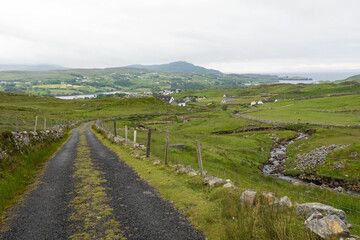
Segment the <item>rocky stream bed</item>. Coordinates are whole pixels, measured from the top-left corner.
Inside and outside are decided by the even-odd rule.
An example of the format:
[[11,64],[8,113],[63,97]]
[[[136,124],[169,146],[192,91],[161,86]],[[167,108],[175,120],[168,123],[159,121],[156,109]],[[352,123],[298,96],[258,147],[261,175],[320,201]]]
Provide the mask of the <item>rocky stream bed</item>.
[[[336,180],[312,174],[307,174],[303,173],[298,176],[291,176],[284,174],[285,166],[285,162],[287,158],[287,149],[289,145],[297,141],[308,138],[313,133],[309,132],[298,132],[298,135],[294,139],[277,143],[273,146],[270,152],[270,157],[267,162],[265,162],[262,169],[262,173],[267,176],[270,176],[296,184],[300,184],[323,188],[328,188],[340,192],[346,190],[353,194],[360,194],[360,183],[351,183],[345,180],[337,179]],[[325,162],[327,154],[331,151],[347,147],[347,145],[330,145],[328,146],[323,146],[303,155],[299,156],[295,159],[296,165],[295,169],[302,171],[306,169],[315,169],[317,165],[322,164]]]

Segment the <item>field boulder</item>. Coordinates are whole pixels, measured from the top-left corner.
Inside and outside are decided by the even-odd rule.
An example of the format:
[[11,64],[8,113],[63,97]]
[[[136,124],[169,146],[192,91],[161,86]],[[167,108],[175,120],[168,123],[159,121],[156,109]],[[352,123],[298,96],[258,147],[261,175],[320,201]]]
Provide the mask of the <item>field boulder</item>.
[[324,216],[331,215],[335,215],[339,217],[345,224],[347,224],[347,220],[346,215],[344,211],[327,205],[315,202],[313,203],[305,203],[297,205],[296,210],[297,215],[304,215],[308,219],[311,215],[320,213]]
[[254,206],[256,204],[257,192],[253,190],[249,190],[249,189],[243,192],[240,197],[240,204],[244,206],[249,206],[247,207]]
[[314,213],[306,220],[304,224],[307,229],[308,227],[308,229],[322,238],[327,239],[325,238],[342,237],[346,237],[346,238],[350,236],[350,232],[345,223],[336,215],[327,215],[325,216],[320,213]]

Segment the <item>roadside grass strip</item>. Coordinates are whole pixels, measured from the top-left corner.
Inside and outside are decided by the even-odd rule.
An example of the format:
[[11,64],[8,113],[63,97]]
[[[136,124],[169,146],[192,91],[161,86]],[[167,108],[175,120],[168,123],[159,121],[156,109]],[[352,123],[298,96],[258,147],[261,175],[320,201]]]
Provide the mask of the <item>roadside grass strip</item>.
[[70,220],[75,221],[75,233],[69,237],[73,239],[126,239],[122,236],[122,232],[120,229],[120,223],[115,220],[113,216],[113,210],[109,205],[109,199],[102,184],[106,181],[102,176],[104,172],[97,170],[93,162],[92,162],[90,149],[84,134],[84,126],[80,131],[79,143],[77,151],[77,156],[74,165],[75,169],[73,177],[78,181],[75,185],[75,196],[70,205],[74,211],[71,215]]

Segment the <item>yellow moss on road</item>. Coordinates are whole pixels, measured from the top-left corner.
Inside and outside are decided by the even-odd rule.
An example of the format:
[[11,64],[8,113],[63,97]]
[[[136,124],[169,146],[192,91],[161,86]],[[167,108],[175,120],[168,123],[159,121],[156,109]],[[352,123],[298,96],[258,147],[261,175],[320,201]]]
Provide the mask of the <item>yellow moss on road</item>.
[[105,189],[101,184],[107,181],[101,176],[105,173],[98,170],[91,159],[91,152],[84,133],[85,125],[80,131],[79,144],[77,150],[77,156],[74,163],[75,171],[73,176],[76,180],[75,191],[75,196],[69,205],[73,210],[70,220],[75,221],[75,234],[69,237],[72,239],[125,239],[122,235],[120,228],[120,223],[116,221],[113,215],[113,210],[109,205],[109,199],[106,193]]

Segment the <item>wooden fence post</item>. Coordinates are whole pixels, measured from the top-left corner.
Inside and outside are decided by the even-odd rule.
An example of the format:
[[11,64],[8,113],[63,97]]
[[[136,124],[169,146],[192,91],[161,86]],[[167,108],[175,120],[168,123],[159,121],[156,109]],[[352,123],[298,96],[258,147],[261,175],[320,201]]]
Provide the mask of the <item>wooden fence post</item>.
[[125,125],[125,145],[127,145],[128,141],[128,127],[129,126]]
[[136,140],[137,136],[137,130],[134,130],[134,138],[133,140],[134,144],[135,147],[136,143],[137,138]]
[[196,140],[197,154],[198,160],[200,171],[202,177],[204,176],[203,167],[201,153],[200,145],[199,140]]
[[36,116],[34,130],[35,133],[37,129],[38,116]]
[[168,154],[169,140],[169,132],[166,133],[166,137],[165,152],[165,165],[168,165]]
[[116,137],[117,136],[116,127],[116,121],[114,121],[114,136]]
[[44,120],[44,131],[46,131],[46,117]]
[[146,157],[149,158],[150,156],[150,151],[151,137],[151,129],[148,129],[147,145],[146,152]]

